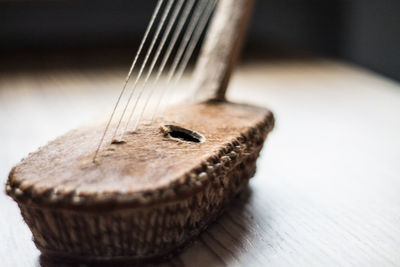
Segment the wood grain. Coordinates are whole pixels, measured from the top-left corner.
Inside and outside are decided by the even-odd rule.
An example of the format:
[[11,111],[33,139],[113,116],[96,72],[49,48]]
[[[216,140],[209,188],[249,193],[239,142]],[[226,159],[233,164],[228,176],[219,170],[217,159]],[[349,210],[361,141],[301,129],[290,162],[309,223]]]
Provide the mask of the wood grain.
[[[277,61],[242,65],[234,79],[227,98],[272,108],[277,118],[276,129],[270,136],[258,164],[258,171],[247,192],[237,199],[232,207],[196,241],[181,254],[162,266],[400,266],[400,260],[400,137],[400,84],[353,66],[321,59]],[[110,107],[110,100],[115,98],[126,69],[76,69],[2,73],[0,77],[0,177],[3,185],[11,167],[37,147],[75,127]],[[45,261],[40,262],[39,253],[31,240],[31,234],[23,222],[16,204],[2,193],[0,199],[0,255],[3,266],[49,266]]]

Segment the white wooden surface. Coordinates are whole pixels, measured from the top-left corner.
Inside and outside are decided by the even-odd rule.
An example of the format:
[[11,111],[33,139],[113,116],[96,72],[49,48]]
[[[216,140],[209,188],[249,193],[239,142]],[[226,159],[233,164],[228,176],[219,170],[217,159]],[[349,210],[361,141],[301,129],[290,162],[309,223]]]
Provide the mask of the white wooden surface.
[[[258,164],[258,172],[251,182],[250,187],[215,224],[180,255],[164,265],[172,266],[400,266],[400,87],[398,83],[353,66],[321,59],[275,61],[242,65],[235,76],[228,95],[230,99],[269,107],[275,112],[277,123],[276,128],[269,138]],[[4,185],[9,169],[29,152],[48,141],[111,107],[125,73],[125,69],[78,69],[0,73],[0,183]],[[0,197],[0,250],[1,266],[39,266],[39,253],[34,247],[29,230],[23,222],[16,204],[3,193]]]

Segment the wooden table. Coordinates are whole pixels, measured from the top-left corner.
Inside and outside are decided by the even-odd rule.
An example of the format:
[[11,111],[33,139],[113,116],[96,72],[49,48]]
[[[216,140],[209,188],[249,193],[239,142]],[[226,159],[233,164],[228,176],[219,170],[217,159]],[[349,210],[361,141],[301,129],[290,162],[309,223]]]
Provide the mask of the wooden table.
[[[299,59],[295,60],[275,60],[241,65],[232,83],[229,94],[229,99],[270,107],[275,113],[277,121],[276,128],[270,136],[259,160],[257,173],[250,183],[250,187],[227,212],[178,257],[164,265],[172,266],[400,266],[400,87],[398,83],[357,67],[322,59]],[[125,67],[119,68],[32,70],[3,73],[0,77],[0,182],[4,185],[9,169],[30,151],[109,108],[116,97],[126,71]],[[39,266],[39,253],[31,240],[31,234],[21,218],[16,204],[4,194],[0,194],[0,266]]]

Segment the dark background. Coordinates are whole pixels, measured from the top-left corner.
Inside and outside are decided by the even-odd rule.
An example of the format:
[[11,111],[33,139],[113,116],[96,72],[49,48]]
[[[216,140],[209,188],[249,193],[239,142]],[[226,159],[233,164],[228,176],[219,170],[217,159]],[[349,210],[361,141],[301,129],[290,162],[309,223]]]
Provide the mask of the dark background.
[[[322,55],[345,60],[361,65],[400,81],[400,0],[326,0],[322,1],[304,0],[258,0],[245,54],[249,57],[263,53],[272,53],[280,51],[295,51],[300,53]],[[102,60],[118,57],[116,51],[129,51],[133,54],[143,33],[156,0],[123,0],[103,1],[0,1],[0,42],[2,69],[23,65],[26,58],[39,55],[72,55],[79,50],[79,58],[82,54],[90,54],[94,51],[101,51],[97,63],[102,65]],[[129,62],[131,58],[126,57],[126,53],[122,55]]]

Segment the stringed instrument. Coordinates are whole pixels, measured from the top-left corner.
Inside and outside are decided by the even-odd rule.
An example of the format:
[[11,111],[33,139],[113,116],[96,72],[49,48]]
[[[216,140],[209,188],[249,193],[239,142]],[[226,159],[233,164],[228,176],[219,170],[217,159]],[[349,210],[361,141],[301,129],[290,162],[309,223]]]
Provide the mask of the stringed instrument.
[[[94,122],[67,133],[30,154],[11,170],[5,190],[18,204],[24,219],[32,232],[35,244],[45,257],[64,259],[81,262],[126,261],[138,263],[171,255],[206,228],[221,213],[223,209],[246,185],[255,172],[257,159],[267,134],[273,129],[274,121],[272,113],[264,108],[232,103],[225,100],[225,94],[232,72],[237,60],[253,4],[253,0],[159,0],[111,117],[108,121]],[[159,104],[170,88],[174,89],[203,33],[207,27],[206,38],[193,74],[197,101],[167,107],[164,112],[158,104],[145,124],[143,118],[148,102],[153,96],[153,90],[161,89]],[[135,81],[132,90],[139,88],[136,96],[127,90],[132,71],[151,32],[154,34]],[[166,80],[169,87],[159,86],[158,82],[173,51],[176,51]],[[163,56],[152,86],[146,91],[145,87],[160,56]],[[151,62],[141,88],[137,85],[151,57]],[[127,104],[120,109],[123,94],[127,95]],[[134,126],[129,125],[133,115],[138,113]],[[141,111],[137,104],[142,98],[143,102]],[[119,108],[123,116],[115,117]],[[212,20],[207,28],[208,19],[212,16]],[[153,49],[158,41],[158,49]],[[153,27],[158,20],[158,27]]]

